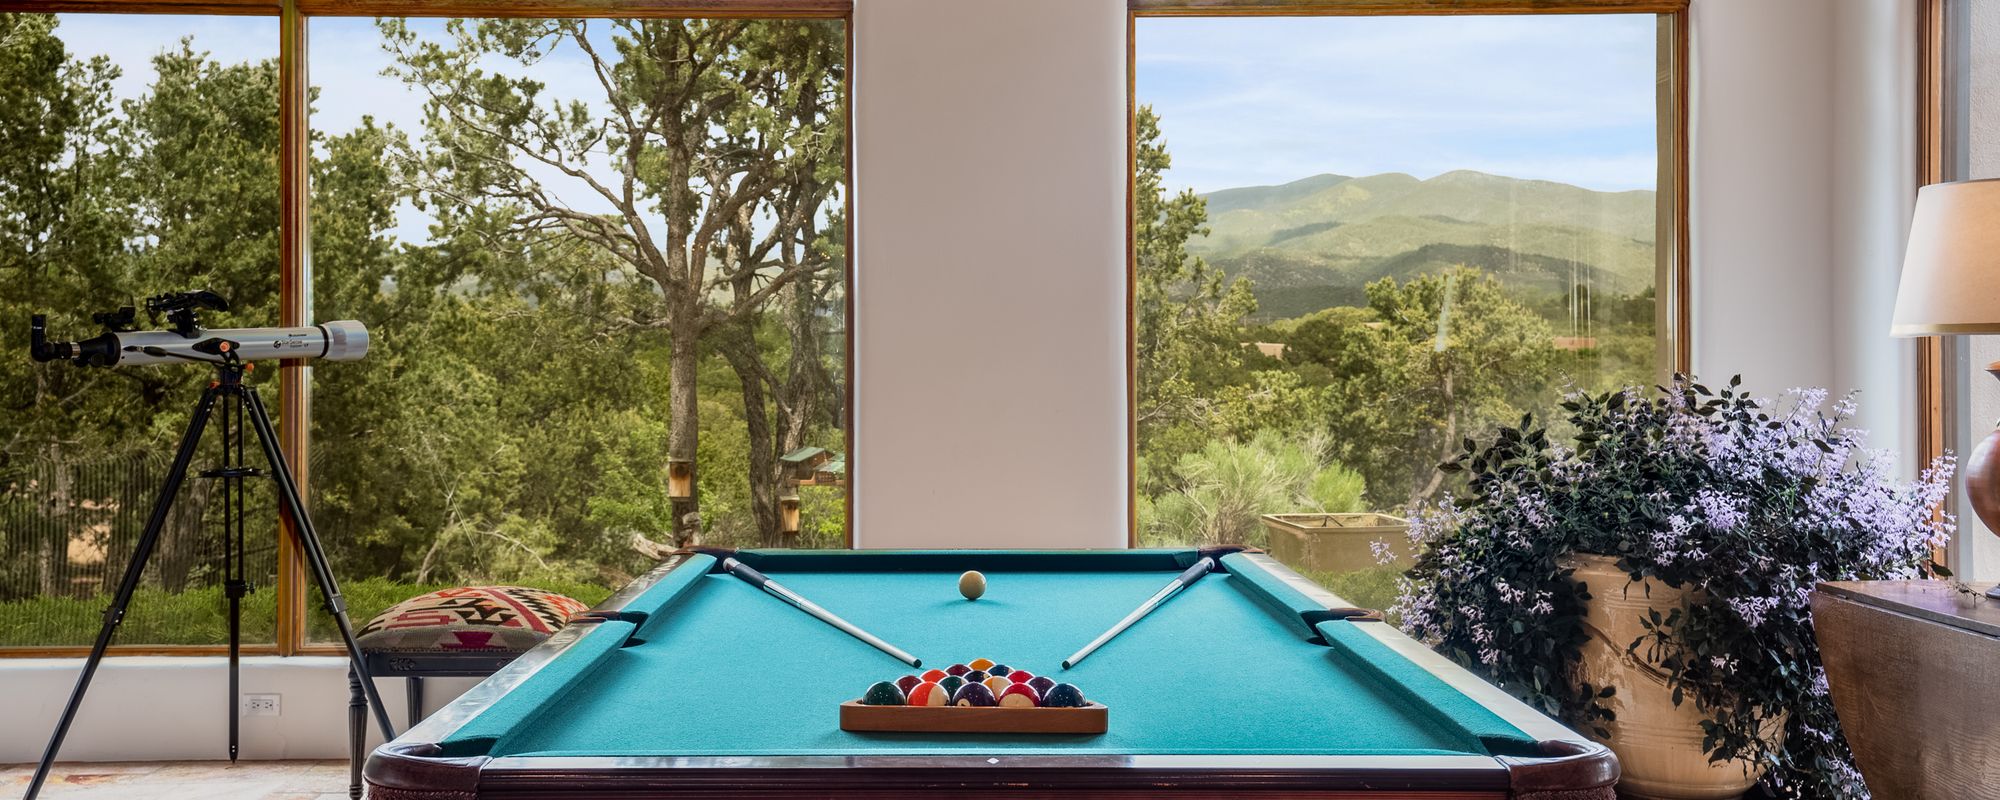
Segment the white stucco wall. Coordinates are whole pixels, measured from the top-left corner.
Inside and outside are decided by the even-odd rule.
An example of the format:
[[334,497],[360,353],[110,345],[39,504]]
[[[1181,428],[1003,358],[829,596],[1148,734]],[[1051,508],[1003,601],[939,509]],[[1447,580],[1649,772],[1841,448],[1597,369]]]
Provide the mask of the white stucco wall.
[[854,471],[855,539],[860,547],[1122,547],[1127,543],[1127,418],[1125,349],[1126,155],[1125,6],[1120,0],[858,0],[855,13],[856,319]]

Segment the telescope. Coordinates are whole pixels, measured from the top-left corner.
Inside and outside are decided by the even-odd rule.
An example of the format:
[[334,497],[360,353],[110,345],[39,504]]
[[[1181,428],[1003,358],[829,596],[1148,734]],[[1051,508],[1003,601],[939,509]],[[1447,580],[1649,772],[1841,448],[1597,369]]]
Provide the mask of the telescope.
[[198,323],[200,309],[228,310],[228,301],[210,290],[161,294],[147,299],[145,307],[154,320],[164,313],[171,327],[167,330],[140,331],[135,328],[136,310],[128,306],[117,311],[95,314],[93,320],[107,328],[103,334],[78,342],[48,340],[45,315],[35,315],[31,321],[31,356],[38,362],[68,360],[80,366],[119,367],[195,361],[213,363],[223,360],[223,352],[233,352],[242,362],[263,359],[321,359],[350,362],[366,356],[370,334],[360,321],[340,320],[310,326],[227,329],[205,329]]
[[[229,727],[229,756],[233,763],[239,755],[239,670],[242,600],[250,590],[244,480],[270,477],[289,525],[284,528],[308,567],[348,653],[351,679],[364,696],[386,741],[396,737],[362,652],[324,548],[317,535],[269,413],[256,389],[242,380],[261,358],[356,360],[367,354],[368,332],[359,321],[345,320],[301,327],[208,330],[199,325],[201,309],[228,310],[228,301],[210,290],[165,293],[148,299],[144,306],[156,324],[164,314],[169,330],[137,331],[134,307],[93,315],[105,333],[76,342],[48,340],[44,315],[31,319],[31,355],[39,363],[66,359],[81,367],[110,367],[193,361],[211,365],[215,372],[196,404],[161,487],[88,656],[27,789],[26,800],[37,798],[94,676],[142,580],[212,416],[220,430],[223,465],[195,473],[199,478],[220,480],[222,551],[221,587],[228,601],[229,695],[225,706]],[[246,461],[246,443],[254,438],[267,466],[257,468]]]

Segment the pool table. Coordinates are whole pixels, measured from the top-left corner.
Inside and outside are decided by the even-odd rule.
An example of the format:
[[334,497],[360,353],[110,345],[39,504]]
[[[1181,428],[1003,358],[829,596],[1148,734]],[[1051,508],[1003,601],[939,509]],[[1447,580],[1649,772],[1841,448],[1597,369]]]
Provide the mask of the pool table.
[[[688,551],[677,555],[371,756],[364,775],[376,800],[559,797],[1036,795],[1043,796],[1307,796],[1611,800],[1618,772],[1616,757],[1264,555],[1239,548],[1082,551]],[[719,568],[731,556],[935,668],[985,657],[1075,684],[1109,710],[1109,731],[1096,735],[861,733],[840,730],[837,708],[872,684],[917,670]],[[1068,671],[1058,664],[1205,555],[1220,565]],[[956,579],[965,570],[982,570],[990,587],[978,601],[961,597]]]

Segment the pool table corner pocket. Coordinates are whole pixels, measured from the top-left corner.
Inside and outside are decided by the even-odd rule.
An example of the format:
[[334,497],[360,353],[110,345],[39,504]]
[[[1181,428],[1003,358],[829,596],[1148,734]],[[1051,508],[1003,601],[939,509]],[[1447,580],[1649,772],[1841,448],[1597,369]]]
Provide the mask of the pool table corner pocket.
[[1608,748],[1593,742],[1573,740],[1551,740],[1538,743],[1542,754],[1534,756],[1499,755],[1495,757],[1509,769],[1512,798],[1519,800],[1616,800],[1615,786],[1620,776],[1620,769],[1616,756]]
[[363,770],[371,800],[465,800],[476,797],[481,771],[489,758],[485,756],[448,756],[439,744],[398,741],[382,744],[367,761]]

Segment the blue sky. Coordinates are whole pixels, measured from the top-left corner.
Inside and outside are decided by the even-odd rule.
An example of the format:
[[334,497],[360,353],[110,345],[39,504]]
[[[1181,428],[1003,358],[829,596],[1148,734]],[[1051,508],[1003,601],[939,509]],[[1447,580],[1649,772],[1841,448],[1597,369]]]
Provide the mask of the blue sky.
[[[1175,163],[1168,183],[1203,190],[1284,182],[1324,172],[1359,175],[1396,171],[1427,177],[1458,168],[1557,181],[1603,190],[1652,189],[1655,183],[1655,19],[1652,15],[1552,16],[1261,18],[1149,18],[1138,21],[1137,97],[1160,112]],[[127,71],[116,90],[134,97],[151,81],[150,57],[191,34],[196,47],[225,62],[276,57],[275,18],[65,14],[59,32],[74,54],[108,54]],[[421,129],[421,99],[379,72],[389,63],[371,19],[315,19],[311,31],[311,79],[321,90],[313,125],[331,133],[351,129],[365,113],[413,132]],[[536,71],[554,96],[591,97],[598,93],[582,64],[553,63]],[[422,240],[422,218],[406,208],[398,233],[406,240]],[[583,209],[594,205],[590,196],[561,192]],[[436,32],[441,23],[423,19],[418,29]]]
[[1208,191],[1236,186],[1274,184],[1322,173],[1356,175],[1401,171],[1425,178],[1457,168],[1557,181],[1603,190],[1652,189],[1656,184],[1655,93],[1655,19],[1652,15],[1544,16],[1463,17],[1151,18],[1138,20],[1136,95],[1159,113],[1174,162],[1168,184]]

